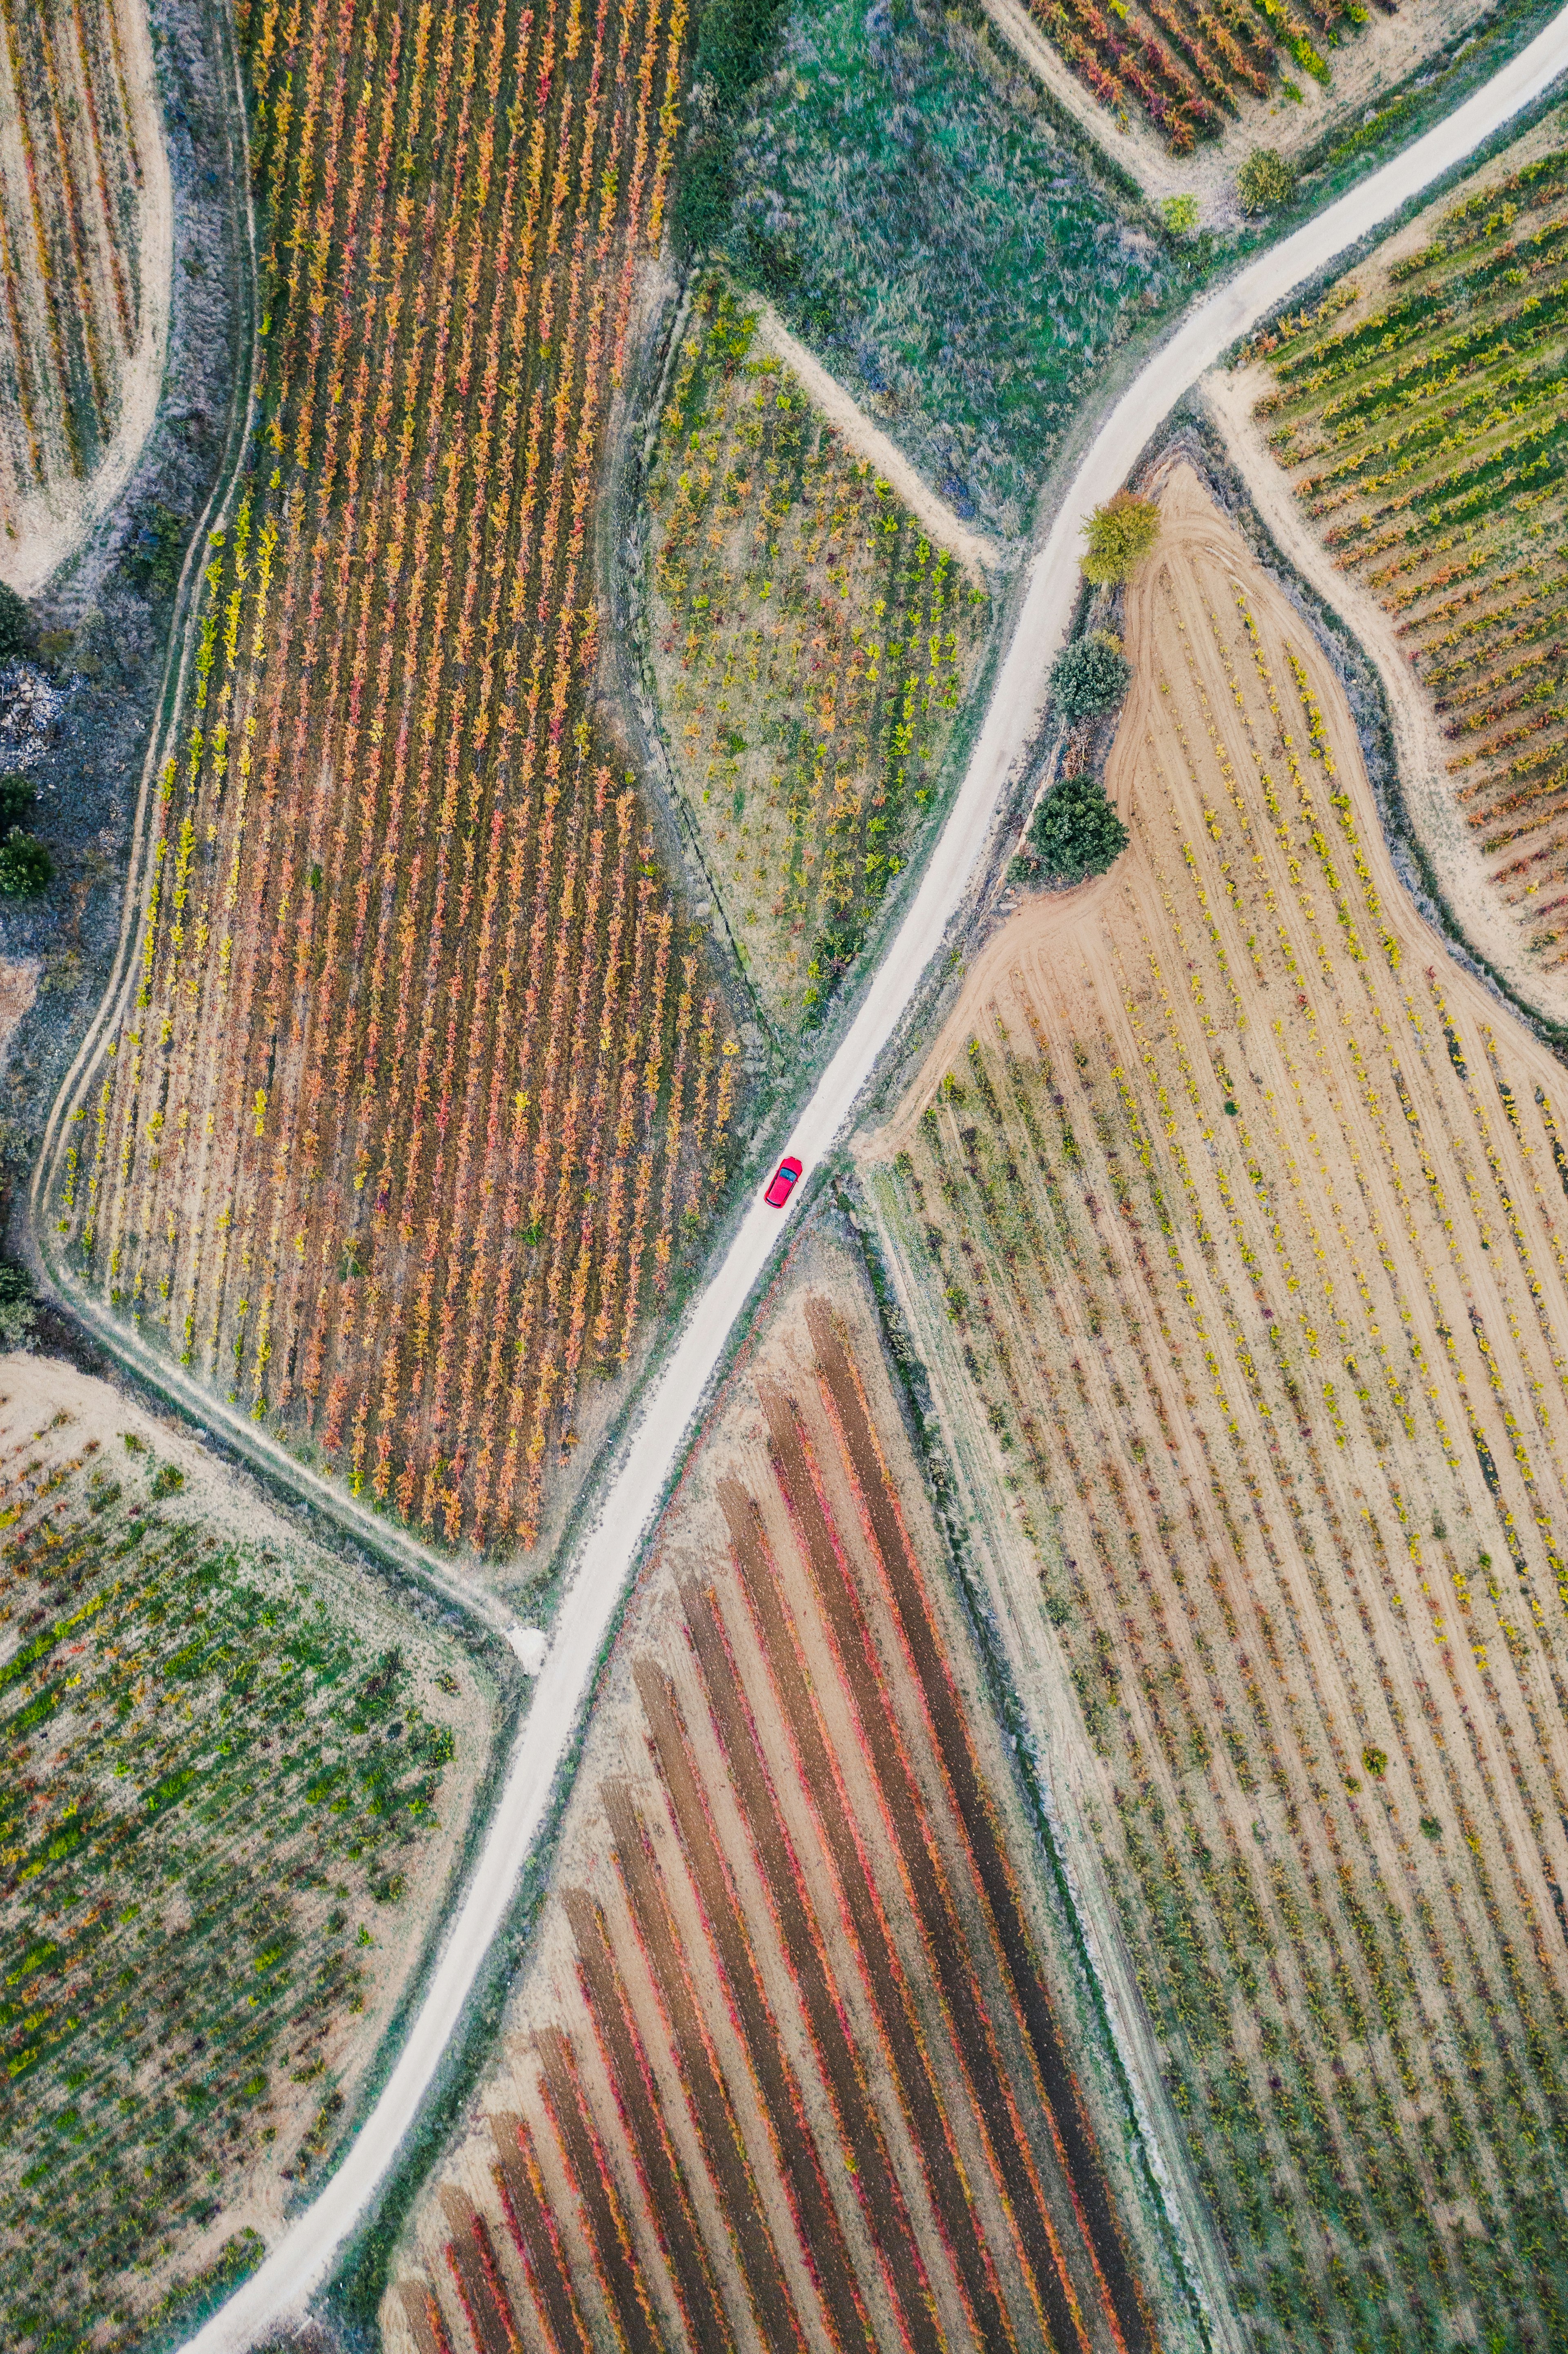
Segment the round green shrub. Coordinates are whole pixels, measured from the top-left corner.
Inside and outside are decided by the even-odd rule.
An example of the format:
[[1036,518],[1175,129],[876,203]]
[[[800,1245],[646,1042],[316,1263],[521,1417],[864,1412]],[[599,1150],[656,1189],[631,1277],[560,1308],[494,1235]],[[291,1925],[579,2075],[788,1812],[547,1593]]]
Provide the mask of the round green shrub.
[[52,859],[46,846],[35,837],[13,826],[0,843],[0,894],[14,897],[34,897],[45,892],[55,872]]
[[0,838],[14,827],[23,826],[31,816],[36,806],[37,793],[30,780],[24,773],[14,771],[0,775]]
[[1120,641],[1110,631],[1096,631],[1075,639],[1065,647],[1052,667],[1049,683],[1052,702],[1059,716],[1068,723],[1109,713],[1119,705],[1130,683],[1133,671],[1123,652]]
[[1034,860],[1046,880],[1074,884],[1107,871],[1127,845],[1128,834],[1097,777],[1087,775],[1059,780],[1042,800],[1031,824],[1029,839]]
[[1241,166],[1236,186],[1243,212],[1253,217],[1274,211],[1289,202],[1296,193],[1296,171],[1275,151],[1260,148],[1252,150]]
[[1154,545],[1160,532],[1160,516],[1157,505],[1123,490],[1094,512],[1083,528],[1088,546],[1082,563],[1085,576],[1094,585],[1107,585],[1128,580]]

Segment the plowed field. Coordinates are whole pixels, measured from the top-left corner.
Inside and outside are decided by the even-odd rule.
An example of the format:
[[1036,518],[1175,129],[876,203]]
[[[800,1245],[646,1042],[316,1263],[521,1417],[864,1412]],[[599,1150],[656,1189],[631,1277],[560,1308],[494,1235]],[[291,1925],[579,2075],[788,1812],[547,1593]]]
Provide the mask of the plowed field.
[[1126,2172],[1114,2127],[1107,2156],[1097,2084],[1079,2081],[1075,1988],[1051,1987],[1000,1750],[970,1704],[974,1680],[863,1304],[845,1321],[824,1293],[797,1284],[689,1479],[637,1599],[597,1715],[549,1909],[482,2117],[429,2194],[383,2317],[390,2345],[407,2349],[690,2346],[1152,2349],[1155,2339],[1120,2199]]
[[1103,881],[1023,912],[991,945],[872,1176],[906,1308],[934,1376],[1029,1691],[1107,1960],[1125,1956],[1128,2040],[1146,2008],[1172,2124],[1207,2194],[1251,2343],[1266,2347],[1559,2346],[1568,2327],[1561,2205],[1568,2180],[1568,1088],[1560,1065],[1452,965],[1404,903],[1383,847],[1343,693],[1297,610],[1264,577],[1189,469],[1165,485],[1163,538],[1128,595],[1127,643],[1137,671],[1107,773],[1132,845]]

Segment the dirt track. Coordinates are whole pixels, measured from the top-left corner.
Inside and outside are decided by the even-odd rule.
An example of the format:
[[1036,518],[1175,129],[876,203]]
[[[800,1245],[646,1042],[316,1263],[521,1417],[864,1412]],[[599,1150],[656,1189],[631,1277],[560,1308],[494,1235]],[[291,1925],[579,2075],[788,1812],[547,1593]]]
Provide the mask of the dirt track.
[[761,307],[756,339],[758,347],[772,351],[798,378],[814,406],[860,456],[874,464],[936,543],[953,551],[970,573],[980,579],[1005,568],[1009,554],[998,542],[963,522],[930,487],[897,445],[879,429],[808,347],[791,334],[769,306]]
[[[1543,90],[1568,61],[1568,10],[1469,101],[1343,200],[1259,258],[1186,319],[1122,397],[1095,437],[1032,566],[1014,631],[967,775],[902,923],[823,1076],[801,1110],[791,1141],[810,1171],[837,1143],[888,1043],[896,1034],[964,899],[1015,768],[1039,721],[1046,668],[1067,626],[1075,593],[1075,560],[1084,518],[1119,485],[1169,405],[1263,315],[1363,234],[1463,159]],[[588,1532],[474,1878],[377,2109],[324,2192],[252,2277],[189,2343],[202,2354],[239,2354],[303,2305],[379,2190],[441,2064],[451,2034],[543,1823],[592,1681],[601,1645],[707,1390],[789,1225],[758,1200],[693,1304],[682,1333],[644,1397],[641,1421],[602,1495],[599,1518]]]

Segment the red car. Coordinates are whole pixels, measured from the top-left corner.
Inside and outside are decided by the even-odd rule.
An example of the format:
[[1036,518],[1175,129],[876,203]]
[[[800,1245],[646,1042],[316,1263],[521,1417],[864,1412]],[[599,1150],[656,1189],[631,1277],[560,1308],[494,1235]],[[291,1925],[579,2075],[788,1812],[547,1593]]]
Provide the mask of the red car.
[[793,1188],[802,1173],[802,1164],[797,1158],[786,1157],[780,1162],[766,1192],[765,1198],[768,1204],[775,1207],[783,1207],[787,1203]]

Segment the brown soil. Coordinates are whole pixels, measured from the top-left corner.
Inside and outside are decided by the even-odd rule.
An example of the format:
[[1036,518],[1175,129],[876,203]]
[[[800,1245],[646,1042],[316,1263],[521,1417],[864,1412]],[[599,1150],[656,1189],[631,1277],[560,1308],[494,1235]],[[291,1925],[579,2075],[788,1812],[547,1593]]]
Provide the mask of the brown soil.
[[1258,2345],[1311,2306],[1311,2344],[1348,2348],[1366,2326],[1551,2343],[1561,2290],[1552,2235],[1531,2243],[1531,2216],[1558,2212],[1563,2178],[1549,2128],[1568,2012],[1563,1903],[1568,1707],[1561,1670],[1568,1264],[1562,1067],[1447,959],[1402,897],[1332,668],[1185,466],[1164,485],[1160,545],[1128,593],[1125,637],[1136,671],[1107,776],[1133,840],[1113,873],[1072,896],[1033,902],[986,948],[915,1090],[864,1158],[899,1298],[927,1367],[1026,1714],[1043,1751],[1101,1974],[1173,2181],[1192,2163],[1217,2218]]
[[[1041,1969],[1053,1935],[1023,1877],[1028,1847],[885,1373],[870,1302],[842,1246],[808,1229],[668,1514],[599,1694],[538,1943],[477,2116],[417,2214],[383,2318],[390,2344],[408,2345],[432,2296],[453,2349],[609,2342],[790,2347],[1152,2348],[1147,2296],[1167,2295],[1097,2071],[1078,2047],[1075,1986]],[[475,2253],[480,2242],[452,2192],[471,2200],[495,2256],[504,2310]]]

